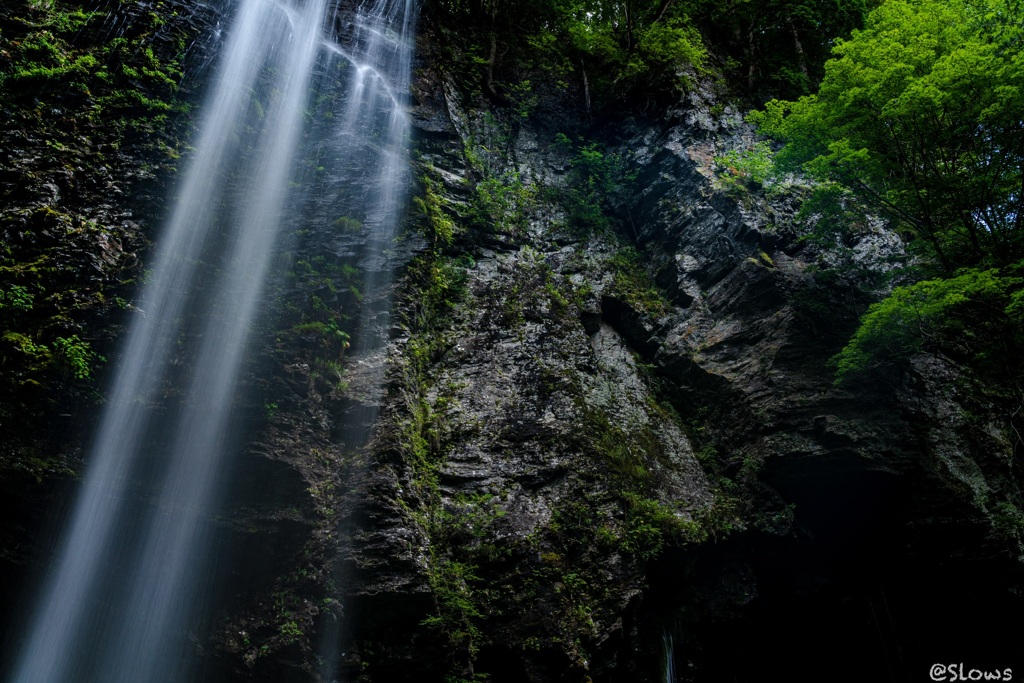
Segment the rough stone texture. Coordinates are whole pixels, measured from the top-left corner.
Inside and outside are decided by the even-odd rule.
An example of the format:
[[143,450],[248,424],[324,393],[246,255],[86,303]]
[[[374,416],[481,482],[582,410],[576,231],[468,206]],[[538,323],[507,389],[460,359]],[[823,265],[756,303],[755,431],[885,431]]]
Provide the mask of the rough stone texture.
[[[1003,631],[976,628],[979,615],[1012,612],[1019,579],[1017,538],[1000,535],[991,500],[1011,501],[1019,487],[1011,468],[1015,439],[1006,418],[972,392],[955,390],[965,371],[925,358],[888,384],[835,387],[827,360],[842,347],[871,298],[868,272],[884,272],[901,253],[899,240],[880,223],[835,250],[801,241],[794,221],[799,185],[768,198],[758,187],[740,192],[717,181],[714,156],[753,143],[752,132],[730,108],[715,117],[711,91],[697,91],[659,121],[625,121],[600,133],[636,177],[636,185],[608,198],[621,226],[620,234],[572,234],[559,202],[540,199],[516,231],[469,229],[449,252],[472,255],[459,267],[467,292],[438,325],[425,332],[414,324],[396,340],[366,505],[375,512],[350,560],[363,571],[347,590],[384,609],[411,601],[352,638],[355,651],[381,648],[393,623],[404,640],[398,662],[424,662],[433,675],[487,673],[495,680],[661,680],[662,628],[687,645],[676,649],[678,680],[754,680],[770,666],[802,681],[835,662],[853,660],[841,681],[863,676],[910,677],[956,643],[971,656],[1013,655]],[[493,175],[513,170],[521,180],[566,189],[571,165],[542,120],[508,122],[499,109],[483,120],[434,72],[417,82],[420,159],[442,188],[446,208],[467,230],[480,173],[458,152],[504,136],[506,146],[486,161]],[[594,414],[646,468],[644,493],[687,521],[697,519],[705,533],[673,537],[659,552],[645,555],[608,541],[627,526],[631,506],[610,492],[616,469],[595,457]],[[633,242],[669,308],[654,313],[614,288],[612,257]],[[455,583],[478,612],[451,615],[444,573],[456,561],[477,572]],[[590,532],[566,540],[564,501],[589,499]],[[426,441],[437,486],[425,486],[408,444],[411,423]],[[469,637],[442,619],[440,643],[410,622],[434,614],[477,627]],[[413,675],[375,659],[362,671],[367,680],[402,680]],[[412,274],[400,302],[409,307],[429,285]],[[794,663],[783,644],[793,640],[814,653]],[[432,340],[427,357],[414,360],[417,334]],[[839,273],[832,283],[815,276],[825,268]],[[571,616],[574,606],[589,616],[582,621]],[[447,657],[423,648],[449,648]],[[956,623],[940,619],[945,607]]]
[[[420,167],[434,174],[448,211],[455,212],[462,234],[451,255],[435,255],[461,283],[440,320],[424,325],[420,287],[430,287],[411,270],[397,302],[404,324],[391,350],[388,391],[374,441],[365,491],[343,574],[352,580],[343,589],[356,614],[375,616],[353,627],[352,661],[369,662],[361,673],[369,680],[409,680],[426,675],[422,668],[409,669],[404,662],[417,661],[435,676],[488,673],[498,680],[552,680],[615,668],[619,649],[635,635],[636,610],[644,594],[643,554],[649,549],[630,546],[639,510],[631,495],[668,512],[684,529],[715,510],[717,486],[700,467],[681,425],[658,402],[658,396],[621,327],[644,326],[647,320],[623,321],[601,313],[617,304],[606,262],[620,247],[615,237],[573,236],[558,227],[561,208],[545,200],[532,205],[523,220],[505,229],[467,231],[479,170],[462,159],[461,148],[501,137],[506,130],[490,129],[464,107],[454,87],[429,72],[415,85]],[[569,163],[537,131],[522,125],[504,148],[486,160],[496,174],[515,171],[525,184],[564,175]],[[657,665],[631,663],[610,676],[625,676],[642,665],[650,676]],[[452,592],[465,596],[469,605],[457,605]],[[385,648],[388,658],[371,656]]]

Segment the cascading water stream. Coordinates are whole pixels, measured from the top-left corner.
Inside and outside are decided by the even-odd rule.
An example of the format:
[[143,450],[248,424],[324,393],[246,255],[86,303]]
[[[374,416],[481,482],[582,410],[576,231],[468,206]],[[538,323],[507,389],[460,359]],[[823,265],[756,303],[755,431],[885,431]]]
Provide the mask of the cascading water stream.
[[[58,555],[38,601],[10,679],[18,683],[98,682],[195,680],[187,633],[207,616],[210,588],[203,579],[211,537],[209,521],[234,451],[232,410],[244,356],[287,211],[309,202],[293,181],[304,153],[302,132],[310,101],[336,91],[338,124],[327,139],[314,141],[320,155],[332,157],[333,183],[341,189],[371,168],[376,177],[363,201],[365,244],[360,262],[366,291],[384,291],[390,277],[379,256],[393,239],[400,212],[407,165],[407,118],[401,97],[408,91],[415,8],[411,2],[382,0],[356,8],[328,7],[328,1],[241,0],[206,104],[195,152],[158,245],[151,277],[129,334]],[[364,333],[364,351],[381,335]],[[337,78],[339,59],[348,64],[344,79]],[[337,41],[333,30],[339,21],[346,29]]]
[[664,658],[663,675],[664,673],[664,683],[676,683],[675,658],[675,646],[672,632],[666,629],[663,633],[662,639]]

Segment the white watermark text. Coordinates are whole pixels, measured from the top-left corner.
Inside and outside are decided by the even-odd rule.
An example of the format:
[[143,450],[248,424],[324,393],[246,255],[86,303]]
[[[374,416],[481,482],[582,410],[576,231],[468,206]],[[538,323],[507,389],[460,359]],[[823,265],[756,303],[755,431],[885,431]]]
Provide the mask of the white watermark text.
[[952,682],[971,681],[1011,681],[1013,674],[1012,669],[1006,668],[1001,670],[972,668],[962,663],[951,663],[947,664],[934,664],[930,667],[929,674],[932,681]]

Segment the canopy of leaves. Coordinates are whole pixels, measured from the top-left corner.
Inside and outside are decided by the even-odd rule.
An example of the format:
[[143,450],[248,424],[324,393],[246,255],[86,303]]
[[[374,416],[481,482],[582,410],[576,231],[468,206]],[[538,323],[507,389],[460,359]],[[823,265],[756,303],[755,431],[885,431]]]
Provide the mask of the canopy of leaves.
[[584,69],[589,67],[595,93],[603,98],[625,95],[640,87],[668,90],[675,88],[685,89],[687,82],[684,72],[690,68],[701,69],[706,61],[706,51],[701,36],[681,6],[671,2],[649,4],[634,1],[612,2],[601,0],[582,2],[568,0],[560,3],[561,24],[569,38],[566,55],[570,62]]
[[689,17],[689,5],[671,0],[651,4],[634,0],[478,0],[463,2],[441,0],[431,6],[432,18],[447,32],[444,43],[463,54],[448,62],[455,68],[470,69],[461,74],[463,81],[480,83],[480,93],[500,102],[509,103],[527,96],[520,84],[546,81],[564,89],[575,87],[585,107],[597,109],[612,101],[625,101],[642,90],[645,96],[672,94],[688,86],[686,73],[701,69],[708,57],[701,35]]
[[968,269],[951,278],[926,280],[910,286],[896,288],[889,297],[871,306],[851,341],[832,361],[837,371],[837,383],[866,370],[892,368],[912,355],[921,352],[940,352],[946,357],[968,364],[990,377],[999,376],[1003,382],[1016,383],[1021,376],[1020,351],[1024,337],[1024,279],[1019,264],[1010,268],[984,270]]
[[524,94],[516,90],[523,82],[550,82],[564,89],[572,88],[589,112],[611,105],[643,106],[691,87],[693,77],[713,72],[724,77],[733,92],[763,99],[769,96],[797,96],[809,92],[821,77],[823,64],[835,39],[862,25],[867,10],[879,0],[623,0],[439,0],[427,6],[428,15],[446,34],[442,43],[459,53],[446,62],[461,71],[462,82],[478,81],[481,94],[513,103]]
[[753,117],[763,131],[786,142],[777,159],[783,167],[799,168],[817,179],[839,183],[873,210],[891,216],[942,272],[950,273],[963,266],[1007,265],[1024,256],[1024,233],[1021,216],[1024,146],[1024,12],[1017,0],[888,0],[869,15],[866,27],[835,47],[818,93],[792,101],[772,101]]
[[719,0],[699,3],[693,11],[694,19],[712,48],[724,61],[723,67],[732,90],[762,102],[769,97],[797,97],[812,91],[822,77],[824,64],[836,38],[848,36],[851,30],[861,27],[869,10],[878,4],[878,0]]

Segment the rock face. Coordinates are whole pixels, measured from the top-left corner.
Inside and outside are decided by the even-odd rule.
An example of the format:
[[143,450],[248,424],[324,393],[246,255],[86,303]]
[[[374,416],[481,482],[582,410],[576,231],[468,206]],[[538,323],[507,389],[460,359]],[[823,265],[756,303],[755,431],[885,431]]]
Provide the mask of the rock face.
[[[567,144],[543,117],[524,120],[500,108],[468,104],[439,72],[427,70],[417,86],[421,191],[455,223],[455,241],[436,240],[407,270],[397,305],[403,322],[390,350],[387,391],[367,467],[366,498],[356,506],[343,601],[353,607],[349,675],[371,681],[487,674],[491,680],[663,680],[667,637],[672,636],[676,680],[762,680],[766,669],[803,681],[844,661],[838,681],[866,677],[914,678],[945,651],[1013,666],[1014,650],[1004,631],[978,622],[1019,607],[1018,539],[994,509],[1016,515],[1010,416],[969,408],[980,394],[953,388],[970,380],[947,361],[920,359],[907,374],[881,384],[834,386],[828,359],[842,347],[871,299],[869,282],[903,254],[898,239],[878,224],[851,243],[824,247],[805,242],[794,218],[800,187],[771,193],[721,182],[713,158],[755,142],[750,128],[708,91],[695,91],[660,120],[625,120],[597,131],[607,169],[588,172],[583,143]],[[581,196],[604,213],[598,221],[579,209],[581,180],[602,183],[613,175],[605,193]],[[420,219],[428,236],[437,226],[426,207]]]
[[[367,276],[349,268],[364,233],[356,221],[306,225],[287,248],[241,406],[247,447],[221,515],[224,605],[202,645],[211,680],[274,681],[344,680],[359,681],[664,681],[671,661],[676,681],[918,680],[931,663],[948,660],[1000,670],[1019,666],[1013,630],[996,625],[1020,613],[1022,513],[1013,426],[964,370],[941,358],[918,357],[907,372],[873,384],[835,386],[828,360],[843,346],[871,298],[869,282],[903,254],[899,240],[878,224],[850,243],[823,246],[803,240],[794,216],[802,189],[796,184],[774,191],[721,179],[714,157],[753,144],[753,131],[708,88],[697,88],[660,116],[586,125],[570,93],[541,92],[533,115],[465,95],[447,70],[428,25],[413,93],[415,184],[405,237],[373,267],[399,275],[395,290],[370,301],[359,292]],[[98,131],[57,139],[30,126],[22,102],[6,117],[3,238],[26,264],[36,247],[73,280],[61,292],[82,299],[75,330],[105,354],[120,322],[107,294],[143,267],[147,208],[164,189],[146,156],[104,147]],[[388,339],[381,349],[328,331],[362,318]],[[43,503],[21,497],[11,504],[12,538],[31,538],[26,522]],[[82,157],[60,164],[40,154],[50,138]],[[58,393],[77,403],[90,389],[65,375]],[[55,434],[56,450],[67,460],[76,439]],[[60,410],[39,404],[32,425],[42,425]],[[41,448],[38,435],[4,448]]]

